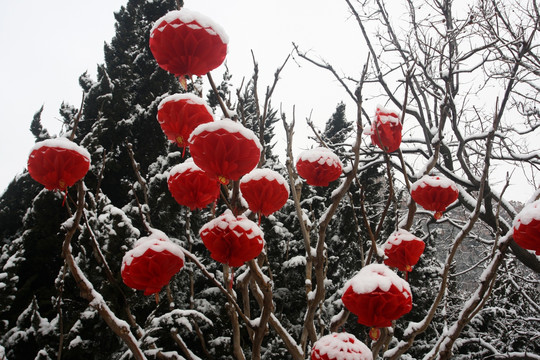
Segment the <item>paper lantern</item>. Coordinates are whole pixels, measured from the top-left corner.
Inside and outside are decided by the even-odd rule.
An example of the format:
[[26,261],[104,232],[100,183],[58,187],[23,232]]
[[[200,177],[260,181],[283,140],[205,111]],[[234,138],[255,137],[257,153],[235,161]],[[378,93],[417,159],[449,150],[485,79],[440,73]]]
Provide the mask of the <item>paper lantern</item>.
[[56,138],[42,141],[35,144],[31,151],[28,161],[28,170],[31,177],[49,190],[57,190],[64,191],[85,176],[89,169],[91,156],[85,149],[66,138]]
[[250,210],[256,213],[268,216],[274,212],[282,208],[289,196],[289,187],[285,179],[278,173],[272,170],[266,169],[255,169],[243,177],[240,182],[240,189],[243,197],[248,204]]
[[309,185],[318,186],[328,186],[330,182],[337,180],[342,172],[342,164],[338,157],[330,149],[320,147],[318,148],[303,151],[298,157],[296,164],[298,175],[305,179]]
[[413,266],[417,263],[425,248],[425,243],[423,241],[406,230],[401,229],[392,233],[383,246],[383,249],[386,256],[384,263],[390,267],[395,267],[401,271],[406,272],[410,272]]
[[162,129],[169,140],[174,142],[180,147],[188,147],[187,141],[192,132],[198,125],[214,121],[211,109],[203,99],[195,95],[187,93],[188,94],[176,94],[168,96],[161,101],[158,107],[157,119]]
[[171,242],[167,236],[159,231],[154,231],[150,236],[139,239],[132,250],[128,251],[123,258],[122,262],[121,273],[122,278],[125,284],[130,287],[139,290],[144,290],[144,295],[150,295],[159,292],[163,286],[167,285],[173,276],[180,271],[184,264],[185,258],[181,247]]
[[228,37],[223,29],[209,18],[197,12],[183,8],[179,10],[172,11],[157,20],[151,30],[149,43],[151,51],[159,66],[165,70],[178,76],[204,75],[222,64],[227,54]]
[[400,121],[399,113],[381,107],[377,107],[375,117],[372,123],[371,128],[366,130],[365,134],[371,136],[372,143],[388,153],[396,151],[400,146],[402,138],[402,125]]
[[264,244],[263,234],[259,227],[253,222],[244,216],[235,217],[229,209],[225,213],[204,225],[201,229],[199,233],[204,244],[210,252],[211,257],[218,262],[231,266],[236,267],[243,265],[247,261],[256,258],[262,251]]
[[356,338],[353,334],[343,332],[341,333],[333,333],[322,337],[313,344],[311,355],[311,360],[373,360],[372,352],[366,345]]
[[519,214],[515,218],[513,222],[513,239],[518,245],[526,249],[535,251],[536,255],[540,255],[540,200],[538,200],[525,206]]
[[412,310],[412,296],[409,284],[386,266],[382,264],[372,264],[363,268],[351,279],[345,284],[342,299],[343,305],[352,313],[358,316],[358,323],[374,328],[387,327],[392,326],[392,321],[398,319]]
[[221,183],[226,184],[231,180],[238,180],[257,166],[262,148],[260,143],[254,133],[240,124],[229,119],[226,119],[200,125],[193,131],[189,139],[191,155],[195,163],[210,176],[218,179]]
[[171,170],[168,176],[168,187],[171,194],[176,201],[181,205],[187,206],[192,210],[205,207],[216,200],[220,193],[220,187],[217,179],[211,178],[192,161],[192,159],[188,159],[184,163],[174,166]]
[[451,180],[441,176],[431,176],[425,175],[411,185],[411,195],[414,201],[421,205],[425,209],[431,211],[435,211],[434,218],[439,220],[442,216],[442,214],[450,204],[457,200],[459,192],[455,183]]

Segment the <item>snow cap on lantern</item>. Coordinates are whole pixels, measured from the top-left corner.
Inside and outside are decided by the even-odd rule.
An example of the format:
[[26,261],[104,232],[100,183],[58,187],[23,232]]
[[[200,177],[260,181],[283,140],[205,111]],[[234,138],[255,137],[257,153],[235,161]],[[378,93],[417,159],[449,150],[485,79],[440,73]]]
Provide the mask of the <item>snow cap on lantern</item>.
[[383,246],[383,249],[386,256],[384,263],[390,267],[395,267],[401,271],[406,272],[411,271],[413,266],[417,263],[425,248],[425,242],[404,229],[400,229],[391,234]]
[[213,122],[214,118],[211,109],[202,98],[190,93],[184,94],[175,94],[165,97],[158,106],[157,119],[163,131],[169,140],[175,142],[178,146],[183,147],[189,146],[187,142],[193,130],[199,125],[204,123]]
[[268,216],[274,212],[282,208],[286,202],[289,196],[289,187],[284,177],[275,171],[268,169],[255,169],[241,178],[240,185],[240,189],[243,197],[248,204],[250,210],[256,213],[261,213],[265,216]]
[[535,251],[536,255],[540,255],[540,200],[537,200],[525,206],[515,218],[513,222],[513,238],[516,243],[523,248]]
[[195,163],[210,176],[217,178],[222,184],[227,184],[229,180],[235,181],[255,168],[258,164],[262,147],[259,141],[253,132],[242,125],[229,119],[222,120],[199,125],[192,133],[189,139],[191,155]]
[[441,218],[443,213],[450,204],[457,200],[459,193],[457,186],[452,180],[442,176],[433,176],[425,175],[411,185],[411,195],[413,199],[425,209],[429,211],[435,211],[434,218],[437,219]]
[[305,179],[309,185],[318,186],[328,186],[330,182],[337,180],[342,172],[342,164],[337,155],[328,148],[319,147],[312,149],[306,150],[299,154],[296,164],[298,175]]
[[85,176],[89,169],[91,157],[87,150],[66,138],[62,137],[61,138],[49,139],[36,143],[31,150],[28,161],[28,170],[31,177],[49,190],[59,190],[63,191],[74,184]]
[[373,360],[372,351],[352,334],[344,332],[339,333],[333,333],[322,337],[313,344],[311,355],[311,360]]
[[176,201],[180,204],[188,207],[193,210],[197,208],[203,208],[215,201],[219,197],[220,189],[217,179],[211,178],[194,163],[192,159],[187,159],[185,162],[177,165],[172,168],[168,176],[168,187],[171,194]]
[[162,287],[168,284],[173,276],[180,271],[184,264],[185,258],[182,248],[170,241],[168,237],[161,231],[154,230],[150,236],[141,238],[137,241],[133,249],[127,252],[124,256],[122,261],[121,274],[123,280],[126,285],[137,290],[144,290],[144,295],[150,295],[160,291]]
[[397,112],[377,106],[375,117],[371,125],[371,128],[367,128],[364,133],[371,136],[372,143],[387,153],[395,152],[400,146],[402,138],[402,125],[400,121],[400,116]]
[[412,296],[409,284],[386,266],[382,264],[372,264],[363,268],[352,278],[344,285],[342,299],[343,304],[347,309],[358,317],[358,323],[375,328],[391,326],[393,321],[408,313],[412,308]]
[[157,20],[151,30],[149,43],[151,51],[159,66],[165,70],[178,76],[204,75],[222,64],[227,54],[228,37],[222,27],[206,16],[197,12],[183,8],[179,10],[171,11]]
[[256,258],[262,251],[264,244],[263,233],[255,223],[244,216],[235,217],[229,209],[225,213],[204,225],[201,229],[199,233],[204,244],[210,252],[211,257],[218,262],[231,266],[236,267],[243,265],[247,261]]

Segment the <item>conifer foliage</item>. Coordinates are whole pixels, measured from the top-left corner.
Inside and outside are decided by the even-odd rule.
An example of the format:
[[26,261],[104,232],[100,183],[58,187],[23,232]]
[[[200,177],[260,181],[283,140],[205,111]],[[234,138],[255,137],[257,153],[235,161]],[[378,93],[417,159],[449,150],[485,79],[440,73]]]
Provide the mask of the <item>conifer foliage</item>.
[[[463,141],[456,121],[446,130],[449,113],[458,117],[453,100],[460,95],[451,75],[444,75],[445,86],[436,85],[440,79],[422,79],[432,71],[406,71],[404,100],[389,89],[378,56],[369,61],[378,70],[374,76],[367,63],[353,91],[330,65],[318,63],[295,47],[295,55],[334,73],[351,98],[358,118],[347,121],[345,102],[339,103],[320,132],[309,119],[314,141],[294,158],[293,134],[296,122],[273,108],[270,100],[289,57],[278,68],[264,98],[259,96],[259,68],[255,60],[252,77],[233,92],[233,76],[223,64],[227,50],[227,31],[202,14],[183,8],[174,0],[130,0],[116,14],[116,35],[105,47],[105,63],[98,65],[95,81],[86,73],[78,78],[84,95],[80,110],[64,103],[59,111],[64,125],[59,135],[52,135],[41,125],[42,108],[37,111],[29,127],[36,140],[26,172],[12,182],[0,200],[0,359],[350,359],[353,353],[358,359],[440,359],[476,357],[523,358],[540,350],[531,340],[540,336],[527,322],[537,322],[539,259],[512,242],[518,234],[530,249],[539,249],[528,234],[537,224],[537,201],[518,216],[512,205],[489,187],[489,164],[494,155],[477,146],[477,134]],[[376,107],[371,118],[363,105],[365,87],[379,83],[399,112]],[[275,151],[275,126],[281,121],[287,139],[284,161]],[[424,110],[423,98],[451,90],[434,109]],[[524,47],[504,60],[531,61]],[[486,148],[511,146],[495,142],[495,132],[484,135]],[[418,125],[426,139],[404,138],[402,130],[413,131]],[[216,86],[210,73],[220,66],[223,71],[222,83]],[[417,84],[436,87],[418,94]],[[346,0],[360,25],[365,21]],[[380,14],[387,14],[383,3],[376,1]],[[505,256],[511,246],[515,255]],[[442,136],[451,129],[455,136]]]

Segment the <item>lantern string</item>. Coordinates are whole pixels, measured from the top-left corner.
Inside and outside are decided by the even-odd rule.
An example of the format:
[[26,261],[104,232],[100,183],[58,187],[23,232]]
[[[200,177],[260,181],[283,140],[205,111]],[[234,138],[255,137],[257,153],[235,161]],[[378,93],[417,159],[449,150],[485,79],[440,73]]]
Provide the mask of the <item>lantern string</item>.
[[257,215],[258,215],[258,225],[260,228],[261,224],[261,220],[262,216],[261,217],[261,212],[259,211]]
[[155,293],[155,297],[156,305],[160,304],[159,303],[159,293],[157,292]]

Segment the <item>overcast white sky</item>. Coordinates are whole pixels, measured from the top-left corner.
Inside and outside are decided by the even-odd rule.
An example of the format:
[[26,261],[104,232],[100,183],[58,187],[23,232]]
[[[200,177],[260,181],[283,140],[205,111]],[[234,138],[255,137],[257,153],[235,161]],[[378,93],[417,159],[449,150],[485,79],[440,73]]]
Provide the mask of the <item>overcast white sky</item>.
[[[34,113],[44,104],[43,123],[51,133],[58,133],[58,109],[62,100],[79,107],[82,94],[78,82],[79,75],[88,70],[94,78],[97,64],[103,62],[103,44],[110,41],[114,33],[114,13],[128,0],[88,0],[12,1],[0,0],[0,9],[0,116],[0,194],[14,177],[25,169],[29,151],[35,142],[29,128]],[[293,41],[316,57],[324,57],[340,72],[358,78],[368,53],[363,49],[357,24],[350,17],[345,1],[311,0],[275,0],[271,1],[249,0],[185,0],[185,6],[208,16],[223,26],[230,38],[229,50],[226,62],[233,75],[234,89],[241,83],[243,77],[250,78],[253,69],[251,51],[255,54],[260,69],[259,90],[262,99],[267,85],[271,84],[274,72],[291,51]],[[293,105],[296,105],[296,148],[307,148],[310,144],[305,139],[306,119],[312,112],[312,120],[321,127],[330,116],[340,100],[348,102],[348,118],[353,121],[355,110],[345,92],[331,75],[302,60],[292,60],[285,68],[273,98],[273,107],[281,107],[291,118]],[[524,201],[530,196],[529,192],[520,191],[521,187],[516,182],[514,199]],[[366,112],[373,113],[377,104],[364,102]],[[217,82],[221,79],[222,67],[212,72]],[[281,126],[276,126],[278,140],[284,140]]]
[[[26,1],[0,1],[0,94],[0,187],[0,194],[15,175],[22,172],[26,166],[27,156],[34,142],[29,127],[34,113],[44,104],[45,108],[42,118],[44,124],[53,134],[58,131],[58,108],[63,100],[78,107],[82,95],[77,78],[87,69],[95,79],[96,64],[103,62],[103,44],[114,36],[114,13],[128,0],[56,0],[46,1],[28,0]],[[281,0],[265,1],[239,0],[228,2],[221,0],[185,0],[185,6],[209,16],[224,27],[230,38],[230,43],[227,63],[233,75],[233,82],[238,85],[243,77],[252,75],[252,48],[259,63],[261,97],[276,71],[291,50],[293,41],[336,63],[338,67],[342,64],[353,64],[349,71],[356,76],[366,55],[345,34],[351,30],[357,31],[355,22],[349,20],[345,1],[330,2],[322,0]],[[313,120],[325,123],[339,101],[347,96],[329,75],[304,62],[291,61],[282,74],[283,82],[278,85],[274,99],[274,106],[281,104],[287,112],[296,104],[297,123],[305,128],[305,119],[313,109]],[[220,69],[213,75],[217,82],[220,78]]]

